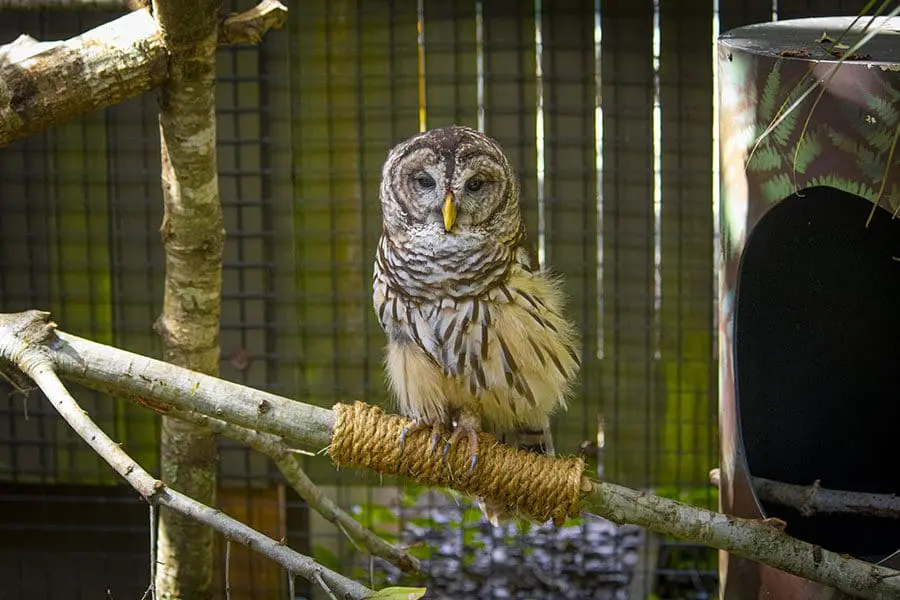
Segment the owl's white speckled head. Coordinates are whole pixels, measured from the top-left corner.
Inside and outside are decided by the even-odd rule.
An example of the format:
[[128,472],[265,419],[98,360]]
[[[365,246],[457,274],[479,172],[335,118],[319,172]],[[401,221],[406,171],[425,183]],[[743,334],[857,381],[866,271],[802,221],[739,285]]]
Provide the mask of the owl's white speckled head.
[[480,240],[489,240],[506,245],[518,240],[521,227],[518,183],[507,158],[497,142],[475,130],[460,126],[450,126],[420,133],[395,146],[388,155],[382,171],[381,199],[385,233],[396,241],[406,241],[438,248],[472,244]]

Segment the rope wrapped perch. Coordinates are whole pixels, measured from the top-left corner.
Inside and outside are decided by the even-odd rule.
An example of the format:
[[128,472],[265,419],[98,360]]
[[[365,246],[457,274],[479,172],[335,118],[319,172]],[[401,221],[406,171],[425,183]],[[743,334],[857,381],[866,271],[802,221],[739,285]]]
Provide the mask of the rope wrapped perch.
[[585,465],[581,458],[552,458],[512,448],[497,442],[493,435],[482,433],[479,439],[479,457],[474,470],[470,470],[471,453],[464,439],[454,445],[444,458],[441,444],[432,452],[430,430],[411,431],[406,438],[402,450],[399,442],[401,430],[411,422],[398,416],[385,413],[382,409],[360,402],[352,404],[336,404],[333,408],[335,419],[329,452],[335,467],[350,466],[371,469],[379,473],[407,477],[432,486],[447,486],[501,505],[519,516],[540,522],[552,519],[558,525],[582,512],[582,477]]

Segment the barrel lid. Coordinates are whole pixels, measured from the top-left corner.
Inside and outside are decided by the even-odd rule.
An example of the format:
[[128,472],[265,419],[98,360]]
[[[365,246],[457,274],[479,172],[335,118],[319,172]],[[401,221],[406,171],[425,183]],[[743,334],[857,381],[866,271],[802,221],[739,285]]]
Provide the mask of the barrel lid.
[[840,39],[841,47],[833,49],[839,54],[851,47],[872,29],[880,30],[846,62],[894,64],[900,71],[900,17],[852,17],[823,17],[795,19],[749,25],[729,30],[720,36],[719,42],[731,49],[752,54],[775,57],[789,57],[803,60],[836,62],[839,58],[829,53],[834,41],[853,23],[853,28]]

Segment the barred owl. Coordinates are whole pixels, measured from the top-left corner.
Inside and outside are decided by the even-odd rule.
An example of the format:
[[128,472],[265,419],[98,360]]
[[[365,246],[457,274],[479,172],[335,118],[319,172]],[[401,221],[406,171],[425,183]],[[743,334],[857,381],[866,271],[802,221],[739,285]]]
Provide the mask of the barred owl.
[[384,225],[377,249],[373,282],[373,305],[387,337],[386,372],[401,413],[413,420],[414,429],[431,428],[433,452],[440,432],[451,433],[445,449],[462,440],[469,444],[474,468],[480,430],[495,432],[501,441],[553,455],[548,418],[557,407],[564,407],[581,363],[577,330],[563,315],[564,301],[560,280],[536,268],[526,247],[526,233],[519,207],[519,185],[499,143],[468,127],[454,126],[422,132],[392,148],[383,167],[380,191]]

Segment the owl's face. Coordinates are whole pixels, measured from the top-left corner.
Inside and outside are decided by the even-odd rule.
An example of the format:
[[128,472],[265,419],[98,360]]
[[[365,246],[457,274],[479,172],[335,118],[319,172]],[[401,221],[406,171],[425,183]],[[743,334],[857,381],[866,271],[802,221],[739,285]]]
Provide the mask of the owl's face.
[[399,144],[391,150],[383,168],[381,192],[385,231],[391,237],[404,239],[426,236],[438,244],[470,238],[491,238],[501,243],[510,243],[518,235],[521,221],[518,203],[518,185],[507,158],[498,144],[484,135],[467,127],[451,126],[421,133]]

